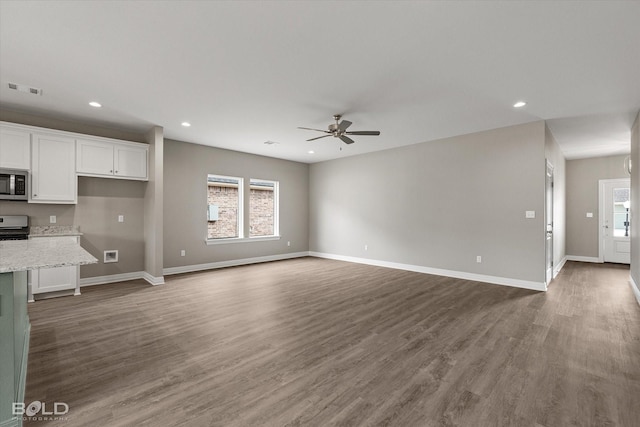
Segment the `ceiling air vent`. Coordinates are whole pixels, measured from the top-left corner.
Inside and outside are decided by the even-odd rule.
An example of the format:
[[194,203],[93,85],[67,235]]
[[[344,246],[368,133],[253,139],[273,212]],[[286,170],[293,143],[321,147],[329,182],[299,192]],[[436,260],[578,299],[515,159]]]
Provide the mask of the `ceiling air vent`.
[[8,87],[11,89],[19,91],[36,95],[42,95],[42,89],[14,83],[8,83]]

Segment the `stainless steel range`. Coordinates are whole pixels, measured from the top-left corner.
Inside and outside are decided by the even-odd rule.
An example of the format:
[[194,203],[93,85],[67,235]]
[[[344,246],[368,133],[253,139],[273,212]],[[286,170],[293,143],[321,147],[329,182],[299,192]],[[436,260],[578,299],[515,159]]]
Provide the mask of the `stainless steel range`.
[[27,240],[29,233],[29,217],[25,215],[5,215],[0,217],[0,241],[13,240]]

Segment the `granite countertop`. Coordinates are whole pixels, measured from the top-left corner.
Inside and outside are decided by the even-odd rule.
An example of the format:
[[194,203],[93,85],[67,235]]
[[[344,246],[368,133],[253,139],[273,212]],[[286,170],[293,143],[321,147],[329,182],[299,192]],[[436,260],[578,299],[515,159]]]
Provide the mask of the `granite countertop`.
[[70,240],[58,239],[35,239],[31,240],[0,241],[0,273],[66,266],[77,265],[83,265],[96,263],[99,261],[90,254],[77,243]]
[[34,226],[30,227],[30,231],[29,238],[40,237],[45,237],[68,236],[82,236],[82,233],[79,231],[77,226],[58,226],[51,225],[47,226]]

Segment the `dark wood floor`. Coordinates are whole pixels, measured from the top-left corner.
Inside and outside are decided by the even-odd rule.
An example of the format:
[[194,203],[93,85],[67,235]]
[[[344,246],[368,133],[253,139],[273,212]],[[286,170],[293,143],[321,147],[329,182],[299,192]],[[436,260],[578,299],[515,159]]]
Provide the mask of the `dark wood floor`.
[[152,287],[140,281],[84,288],[82,296],[39,301],[29,306],[32,325],[26,401],[65,402],[70,406],[65,420],[25,423],[29,425],[99,426],[280,426],[381,425],[404,426],[638,426],[640,422],[640,309],[628,284],[629,269],[622,266],[568,263],[546,293],[323,259],[305,258],[168,277],[165,286]]

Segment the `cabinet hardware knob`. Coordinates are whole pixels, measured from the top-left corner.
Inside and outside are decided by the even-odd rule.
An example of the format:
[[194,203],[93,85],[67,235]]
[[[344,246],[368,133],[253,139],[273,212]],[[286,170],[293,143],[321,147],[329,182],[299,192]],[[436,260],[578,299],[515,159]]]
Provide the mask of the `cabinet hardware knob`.
[[113,170],[110,170],[110,173],[113,173]]

